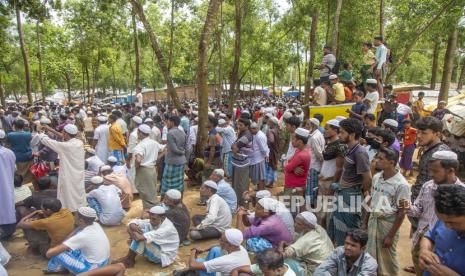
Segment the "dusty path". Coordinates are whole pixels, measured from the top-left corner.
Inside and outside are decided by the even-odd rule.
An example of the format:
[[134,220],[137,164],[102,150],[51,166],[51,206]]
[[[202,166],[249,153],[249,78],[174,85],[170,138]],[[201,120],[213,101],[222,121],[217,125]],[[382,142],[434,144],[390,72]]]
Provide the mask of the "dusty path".
[[[17,231],[11,240],[3,243],[12,256],[11,260],[7,267],[8,272],[10,276],[32,276],[43,275],[42,271],[46,266],[46,262],[43,258],[27,254],[26,250],[27,246],[23,236],[22,231]],[[136,258],[137,262],[135,268],[127,270],[126,275],[136,276],[163,275],[170,275],[173,270],[185,267],[191,247],[207,247],[217,242],[215,241],[194,243],[187,247],[181,247],[178,253],[178,256],[174,264],[164,269],[159,266],[149,262],[142,258]],[[127,242],[127,234],[125,226],[121,225],[122,226],[104,227],[105,232],[109,238],[111,245],[111,255],[112,259],[116,259],[125,255],[128,247]],[[409,234],[410,224],[406,218],[401,228],[400,241],[397,248],[398,258],[401,269],[411,263],[411,256],[410,252],[411,246],[411,242],[409,238]],[[184,202],[190,208],[191,215],[203,213],[204,207],[200,207],[196,205],[199,196],[198,189],[193,188],[186,191]],[[129,219],[136,217],[140,214],[142,209],[140,200],[136,200],[124,220],[125,224]],[[400,275],[412,275],[401,270]],[[282,185],[282,180],[280,176],[279,184]]]

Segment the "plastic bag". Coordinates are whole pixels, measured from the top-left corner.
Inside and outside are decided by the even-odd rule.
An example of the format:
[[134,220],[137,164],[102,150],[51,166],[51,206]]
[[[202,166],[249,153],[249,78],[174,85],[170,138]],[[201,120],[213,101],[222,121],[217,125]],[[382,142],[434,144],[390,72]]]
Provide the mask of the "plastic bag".
[[46,162],[38,161],[31,166],[30,170],[35,179],[37,180],[44,176],[46,176],[50,170],[49,166],[48,166],[44,163]]

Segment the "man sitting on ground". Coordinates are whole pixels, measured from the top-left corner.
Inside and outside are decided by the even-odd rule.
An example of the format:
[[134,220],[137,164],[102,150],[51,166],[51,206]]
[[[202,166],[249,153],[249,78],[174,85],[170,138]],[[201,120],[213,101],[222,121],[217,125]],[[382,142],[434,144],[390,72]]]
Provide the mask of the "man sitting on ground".
[[104,182],[110,185],[114,185],[120,189],[122,193],[121,196],[121,202],[123,209],[130,209],[133,198],[133,192],[131,184],[128,178],[125,174],[113,172],[113,171],[109,165],[105,165],[100,168],[100,173],[104,180]]
[[284,262],[283,254],[276,249],[270,248],[258,253],[255,257],[256,264],[250,266],[246,266],[236,269],[232,271],[231,276],[237,276],[241,273],[245,273],[248,275],[256,275],[273,276],[277,275],[288,276],[295,276],[296,274],[289,265]]
[[76,219],[77,227],[71,236],[62,243],[54,247],[50,248],[47,252],[46,257],[50,259],[47,269],[44,273],[57,272],[70,272],[74,274],[82,273],[94,269],[102,267],[108,264],[110,253],[110,246],[109,241],[105,233],[99,224],[95,221],[97,217],[95,210],[89,207],[80,207],[77,211],[77,217]]
[[190,243],[187,237],[189,232],[190,226],[190,216],[187,207],[183,204],[182,199],[182,195],[180,191],[175,189],[171,189],[167,191],[163,200],[164,206],[166,210],[166,216],[174,225],[178,233],[179,238],[183,245],[189,245]]
[[104,182],[104,179],[100,176],[96,176],[92,178],[91,182],[99,186],[95,189],[89,192],[87,196],[88,205],[95,210],[98,216],[100,222],[104,225],[119,225],[124,217],[125,216],[125,212],[122,207],[120,198],[121,190],[114,185]]
[[192,240],[199,240],[215,238],[220,238],[222,233],[226,229],[230,227],[232,219],[232,216],[229,207],[224,199],[217,195],[218,185],[214,182],[210,180],[206,180],[200,188],[200,195],[208,198],[207,203],[207,213],[205,216],[199,215],[195,215],[192,217],[192,221],[196,229],[190,231],[190,236]]
[[228,205],[230,209],[231,213],[235,213],[237,208],[237,197],[235,192],[231,185],[224,180],[224,173],[225,173],[223,169],[215,169],[211,174],[209,179],[217,183],[218,187],[217,195],[218,195],[224,199]]
[[136,262],[135,259],[138,254],[145,257],[150,261],[157,264],[160,264],[165,267],[173,263],[176,257],[179,245],[179,235],[173,223],[167,218],[165,209],[161,206],[154,206],[149,211],[150,215],[150,219],[140,220],[142,219],[135,219],[129,222],[128,227],[128,232],[131,240],[130,247],[126,256],[114,262],[117,263],[122,262],[126,268],[133,268]]
[[377,276],[377,262],[369,253],[365,252],[366,246],[368,239],[368,235],[365,230],[355,229],[347,232],[344,245],[336,248],[328,258],[320,265],[316,269],[313,275],[317,276],[334,275],[354,275]]
[[[41,209],[31,213],[23,218],[18,223],[17,228],[24,229],[24,235],[29,244],[29,249],[45,257],[46,252],[50,248],[58,245],[63,242],[66,237],[74,230],[74,218],[71,212],[67,209],[62,207],[61,202],[56,198],[54,199],[47,199],[43,200]],[[43,238],[42,231],[46,232],[45,242]],[[42,237],[42,241],[38,239]]]

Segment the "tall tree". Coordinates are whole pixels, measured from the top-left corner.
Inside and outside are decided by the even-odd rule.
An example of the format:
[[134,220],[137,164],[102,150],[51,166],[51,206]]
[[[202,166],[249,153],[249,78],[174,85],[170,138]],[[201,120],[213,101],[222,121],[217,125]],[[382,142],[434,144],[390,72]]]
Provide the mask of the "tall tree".
[[465,61],[462,61],[460,74],[459,77],[457,86],[457,90],[461,90],[463,87],[463,83],[465,76]]
[[239,78],[239,70],[241,55],[241,35],[242,17],[242,13],[241,0],[235,0],[235,28],[234,30],[235,34],[234,49],[234,61],[230,76],[229,93],[229,101],[228,108],[229,113],[232,113],[234,104],[235,94],[239,91],[238,87],[240,87]]
[[177,109],[181,109],[181,105],[177,95],[174,87],[172,78],[171,73],[168,67],[164,56],[155,34],[150,23],[146,17],[142,6],[138,0],[129,0],[138,15],[139,19],[143,24],[151,43],[151,45],[156,56],[158,61],[158,63],[163,75],[163,77],[167,86],[167,92],[173,101],[174,104]]
[[430,84],[430,89],[435,89],[437,80],[437,73],[439,57],[440,47],[440,41],[438,40],[437,39],[434,45],[433,55],[432,68]]
[[457,27],[455,25],[450,32],[447,43],[447,48],[445,53],[444,62],[443,72],[440,89],[439,93],[438,102],[443,100],[447,101],[448,97],[453,66],[457,41],[458,33]]
[[132,23],[134,40],[134,44],[135,64],[135,87],[136,93],[141,92],[140,75],[140,55],[138,39],[137,31],[136,18],[136,13],[133,7],[132,16]]
[[[309,35],[309,44],[310,58],[308,63],[305,87],[305,104],[309,104],[310,100],[310,95],[311,87],[313,84],[313,70],[315,63],[316,50],[317,38],[317,29],[318,25],[319,11],[318,7],[315,7],[312,14],[311,21],[312,19],[311,27]],[[308,118],[309,116],[309,111],[307,107],[304,110],[305,117]]]
[[28,51],[25,44],[24,39],[22,27],[21,16],[20,5],[21,4],[14,0],[15,15],[16,13],[17,28],[20,45],[21,52],[23,59],[24,68],[25,76],[26,91],[29,104],[33,102],[32,95],[32,82],[30,74],[30,70],[29,59]]
[[378,0],[380,1],[379,10],[379,35],[380,35],[384,37],[384,19],[385,1],[383,0]]
[[338,50],[338,42],[339,28],[340,18],[343,2],[343,0],[337,0],[337,4],[335,13],[334,18],[334,29],[332,35],[332,43],[333,53],[337,58]]
[[40,22],[41,21],[37,20],[36,25],[36,30],[37,50],[37,56],[39,68],[37,69],[39,69],[38,73],[39,79],[40,88],[42,97],[42,101],[45,101],[45,96],[46,92],[45,89],[46,89],[43,78],[42,61],[42,50],[40,36]]
[[221,2],[221,0],[210,0],[206,17],[203,29],[199,39],[198,52],[197,81],[198,94],[199,112],[199,130],[197,134],[196,156],[201,157],[203,156],[204,147],[207,143],[208,103],[208,52],[213,24]]

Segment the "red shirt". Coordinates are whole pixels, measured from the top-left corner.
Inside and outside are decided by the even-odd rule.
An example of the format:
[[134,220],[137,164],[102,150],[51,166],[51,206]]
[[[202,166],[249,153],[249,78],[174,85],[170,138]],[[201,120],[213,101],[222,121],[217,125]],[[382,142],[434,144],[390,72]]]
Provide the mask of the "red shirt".
[[[284,185],[286,188],[305,187],[310,166],[310,151],[307,147],[302,150],[297,149],[294,155],[288,162],[284,169],[285,174]],[[299,175],[294,173],[294,169],[298,167],[303,168],[303,173]]]
[[416,142],[417,130],[417,129],[411,127],[409,128],[404,130],[404,145],[410,145],[415,143]]

